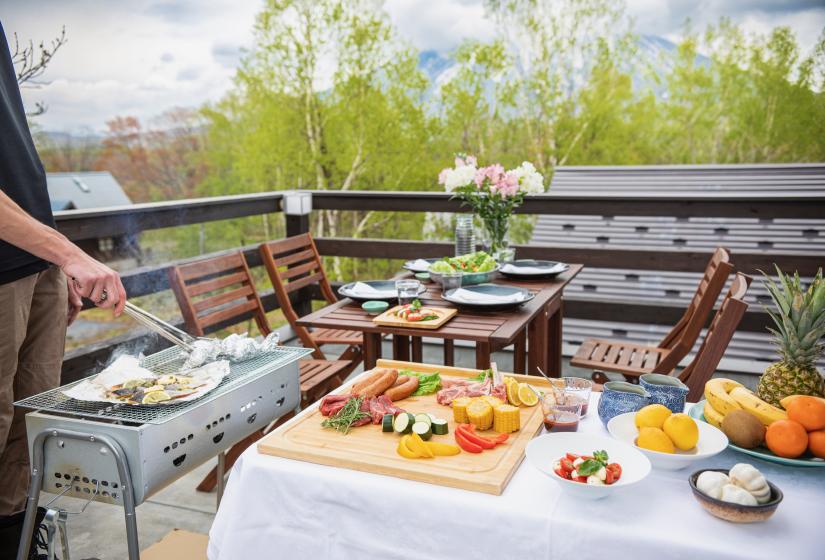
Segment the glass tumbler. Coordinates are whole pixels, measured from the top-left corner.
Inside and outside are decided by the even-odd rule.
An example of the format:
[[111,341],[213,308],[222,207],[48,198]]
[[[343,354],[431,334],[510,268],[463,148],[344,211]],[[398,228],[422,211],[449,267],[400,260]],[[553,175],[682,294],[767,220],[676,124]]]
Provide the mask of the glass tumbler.
[[568,404],[581,403],[581,417],[587,416],[589,403],[593,382],[587,379],[576,377],[562,377],[551,381],[553,387],[557,394],[557,399],[564,404]]
[[412,303],[418,296],[421,284],[420,281],[413,279],[406,279],[402,280],[399,280],[394,283],[397,291],[399,305],[404,305]]
[[442,293],[446,293],[447,291],[461,287],[462,281],[463,273],[459,272],[454,272],[450,273],[441,273],[441,278],[440,282],[442,287]]

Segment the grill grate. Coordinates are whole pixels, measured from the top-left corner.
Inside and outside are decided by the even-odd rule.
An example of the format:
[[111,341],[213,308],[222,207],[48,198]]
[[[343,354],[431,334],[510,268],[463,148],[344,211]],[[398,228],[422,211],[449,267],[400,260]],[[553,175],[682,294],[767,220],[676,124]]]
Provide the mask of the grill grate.
[[[147,406],[84,401],[69,398],[63,394],[63,390],[82,382],[82,380],[32,396],[14,403],[16,406],[43,411],[57,412],[94,420],[118,421],[141,424],[161,424],[184,413],[192,407],[207,403],[236,388],[308,355],[312,350],[299,347],[282,346],[248,361],[230,364],[230,372],[215,389],[198,399],[165,405]],[[179,372],[183,361],[180,349],[175,346],[144,358],[142,365],[157,374],[173,374]]]

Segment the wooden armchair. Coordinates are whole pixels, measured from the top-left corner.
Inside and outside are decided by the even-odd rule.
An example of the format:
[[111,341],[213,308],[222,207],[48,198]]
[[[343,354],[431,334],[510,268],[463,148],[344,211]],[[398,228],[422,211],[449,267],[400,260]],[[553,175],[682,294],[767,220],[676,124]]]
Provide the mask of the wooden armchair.
[[320,359],[325,357],[320,347],[324,345],[343,345],[347,347],[338,359],[350,361],[351,367],[349,371],[355,368],[362,359],[363,336],[360,332],[334,329],[318,329],[311,331],[297,324],[299,317],[290,300],[290,294],[300,289],[318,284],[322,295],[328,304],[335,303],[337,299],[324,271],[320,256],[310,234],[306,233],[281,240],[268,242],[259,246],[260,253],[284,315],[305,347],[313,349],[313,356]]
[[737,273],[730,288],[716,314],[695,357],[691,362],[677,377],[689,386],[687,402],[698,402],[703,396],[705,384],[713,375],[731,340],[748,306],[744,298],[752,279],[745,274]]
[[[242,252],[211,258],[175,267],[169,270],[170,284],[178,302],[188,331],[193,335],[200,336],[223,327],[239,323],[250,318],[254,319],[261,334],[265,336],[271,332],[262,304],[253,283],[249,269]],[[352,367],[350,362],[345,360],[328,361],[323,359],[299,360],[301,407],[307,406],[341,384]],[[267,430],[261,430],[234,445],[227,453],[226,464],[227,470],[245,449],[264,435]],[[210,492],[217,482],[217,472],[214,468],[199,485],[198,490]],[[291,418],[291,413],[279,419],[275,426]]]
[[690,303],[682,317],[658,345],[654,347],[619,341],[599,339],[586,339],[571,360],[571,365],[595,370],[591,378],[598,383],[609,381],[603,371],[619,372],[629,381],[637,381],[639,376],[646,373],[660,373],[667,374],[673,371],[681,360],[689,353],[696,341],[712,310],[717,298],[721,292],[733,267],[730,261],[730,254],[725,248],[717,248],[707,266],[702,279]]

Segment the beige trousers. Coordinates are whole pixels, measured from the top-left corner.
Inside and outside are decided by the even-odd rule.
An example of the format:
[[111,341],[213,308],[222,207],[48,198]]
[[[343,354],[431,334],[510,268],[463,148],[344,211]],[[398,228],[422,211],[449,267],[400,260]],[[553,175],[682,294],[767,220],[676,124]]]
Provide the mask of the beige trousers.
[[66,279],[58,267],[51,267],[44,271],[0,286],[0,517],[24,510],[30,474],[28,448],[25,425],[25,410],[15,409],[13,402],[57,386],[59,382],[65,342],[68,304]]

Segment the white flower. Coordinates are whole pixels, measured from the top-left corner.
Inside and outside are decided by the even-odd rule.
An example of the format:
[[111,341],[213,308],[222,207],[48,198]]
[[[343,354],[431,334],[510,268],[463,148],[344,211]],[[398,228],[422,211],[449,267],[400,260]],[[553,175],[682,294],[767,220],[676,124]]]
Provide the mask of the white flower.
[[445,190],[448,192],[452,192],[457,188],[465,186],[474,181],[476,170],[475,166],[465,165],[452,169],[445,170],[444,181]]
[[544,178],[542,174],[538,173],[532,163],[526,161],[521,164],[522,165],[511,171],[518,177],[520,187],[528,194],[539,194],[545,192],[544,183]]

